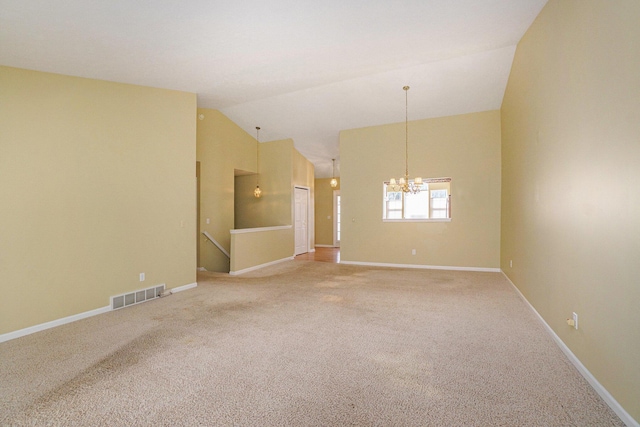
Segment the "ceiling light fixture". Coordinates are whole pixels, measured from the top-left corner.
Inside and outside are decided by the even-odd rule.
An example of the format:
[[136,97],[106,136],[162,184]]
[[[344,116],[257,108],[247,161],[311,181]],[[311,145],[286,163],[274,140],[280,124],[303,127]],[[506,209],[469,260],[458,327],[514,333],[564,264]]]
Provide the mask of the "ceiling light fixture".
[[256,132],[257,136],[256,139],[257,143],[256,150],[256,158],[257,162],[256,171],[256,187],[253,193],[255,198],[260,198],[262,194],[262,191],[259,186],[259,143],[260,145],[259,137],[259,133],[260,127],[256,127]]
[[409,182],[408,165],[408,94],[409,86],[404,86],[403,89],[405,92],[405,175],[397,180],[395,178],[391,178],[388,185],[392,191],[401,191],[408,193],[416,194],[420,192],[423,182],[421,177],[414,178],[412,182]]
[[335,159],[332,159],[333,168],[332,171],[332,178],[330,182],[330,186],[333,188],[336,188],[337,186],[337,180],[335,177]]

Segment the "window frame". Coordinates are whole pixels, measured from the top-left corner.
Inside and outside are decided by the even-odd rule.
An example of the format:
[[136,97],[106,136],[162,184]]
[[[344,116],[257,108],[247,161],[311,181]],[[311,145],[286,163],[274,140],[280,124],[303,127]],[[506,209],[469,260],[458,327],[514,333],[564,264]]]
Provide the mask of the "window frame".
[[[404,222],[408,223],[417,222],[451,222],[451,178],[447,177],[448,178],[435,178],[423,179],[423,185],[427,186],[426,190],[420,190],[428,193],[429,205],[429,214],[431,214],[431,191],[439,191],[442,189],[431,190],[428,186],[431,183],[441,183],[445,182],[449,183],[449,187],[447,191],[447,207],[445,208],[449,216],[445,218],[404,218],[405,214],[405,193],[401,191],[401,210],[395,209],[393,211],[401,211],[401,218],[387,218],[388,214],[387,203],[387,187],[389,183],[388,181],[383,181],[382,220],[384,222]],[[412,183],[413,179],[408,181]]]
[[[448,217],[449,210],[450,196],[449,192],[445,189],[429,189],[429,213],[431,218],[436,219],[436,218],[443,219]],[[444,207],[435,207],[435,200],[444,200]],[[442,197],[434,197],[434,192],[444,192],[446,196]],[[437,213],[441,213],[444,212],[445,217],[436,217],[435,214]]]

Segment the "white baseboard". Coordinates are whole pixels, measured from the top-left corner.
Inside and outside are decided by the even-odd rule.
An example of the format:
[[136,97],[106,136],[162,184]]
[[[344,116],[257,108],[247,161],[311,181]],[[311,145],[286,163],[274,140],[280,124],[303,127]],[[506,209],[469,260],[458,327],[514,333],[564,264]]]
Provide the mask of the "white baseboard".
[[582,363],[569,348],[560,338],[548,324],[505,273],[501,270],[504,276],[512,286],[519,296],[532,311],[543,325],[552,338],[569,360],[589,383],[605,402],[618,416],[628,427],[640,427],[640,424],[628,413],[624,409],[606,389],[599,382]]
[[501,272],[500,268],[465,267],[449,266],[422,265],[412,264],[404,264],[382,263],[367,262],[351,261],[342,261],[341,259],[340,264],[357,265],[381,267],[402,268],[425,269],[445,270],[460,271],[489,272]]
[[336,248],[337,246],[332,245],[328,245],[316,244],[315,247],[332,248]]
[[[52,328],[80,320],[97,315],[112,311],[111,305],[108,306],[85,312],[33,326],[8,333],[0,335],[0,343]],[[197,282],[170,289],[172,293],[184,291],[193,288],[197,286]]]
[[205,267],[199,267],[198,266],[197,271],[205,272],[207,271]]
[[171,292],[174,293],[188,290],[198,286],[196,281],[195,283],[193,283],[177,287],[171,289]]
[[294,258],[294,256],[290,256],[292,257],[288,257],[270,262],[255,266],[240,270],[235,271],[231,271],[230,270],[229,275],[234,276],[257,270],[263,268],[283,262],[291,260],[295,259]]
[[111,311],[111,306],[107,306],[101,308],[81,313],[63,318],[51,321],[37,325],[0,335],[0,343],[31,334],[69,323]]

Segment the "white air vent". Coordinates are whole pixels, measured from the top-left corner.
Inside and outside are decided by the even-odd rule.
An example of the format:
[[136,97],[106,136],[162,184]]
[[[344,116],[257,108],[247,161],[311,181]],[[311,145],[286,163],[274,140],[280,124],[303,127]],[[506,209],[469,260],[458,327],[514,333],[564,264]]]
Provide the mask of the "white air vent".
[[136,291],[129,293],[111,297],[111,308],[114,310],[129,306],[160,297],[160,296],[165,289],[165,285],[163,284],[157,286]]

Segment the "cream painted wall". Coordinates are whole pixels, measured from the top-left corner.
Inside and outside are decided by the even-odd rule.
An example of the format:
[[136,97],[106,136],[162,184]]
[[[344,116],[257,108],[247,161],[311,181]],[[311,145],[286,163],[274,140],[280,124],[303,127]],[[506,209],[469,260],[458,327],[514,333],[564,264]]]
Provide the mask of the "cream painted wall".
[[[107,306],[111,296],[164,283],[170,288],[196,282],[196,226],[195,133],[196,95],[192,94],[4,67],[0,68],[0,237],[0,334],[6,333]],[[140,272],[147,274],[144,282],[139,281]]]
[[293,165],[293,143],[291,139],[259,143],[260,157],[260,187],[262,191],[262,196],[259,200],[252,196],[256,183],[256,175],[236,178],[236,191],[235,199],[237,211],[235,217],[236,228],[252,228],[291,225],[291,213],[292,204],[291,200]]
[[293,151],[293,185],[303,186],[311,188],[315,187],[314,186],[314,165],[310,162],[301,154],[294,148]]
[[[200,232],[206,231],[211,235],[228,251],[230,250],[230,230],[234,228],[234,169],[252,172],[256,171],[256,140],[233,122],[217,110],[205,109],[198,109],[198,116],[204,118],[197,121],[197,160],[201,162],[200,219]],[[199,265],[210,271],[229,272],[230,260],[201,234],[199,237],[200,255]],[[208,217],[211,223],[205,223]]]
[[292,193],[293,149],[293,142],[290,138],[286,140],[274,141],[265,144],[261,144],[260,150],[261,160],[265,165],[264,174],[264,187],[263,191],[269,192],[269,197],[264,199],[269,203],[262,203],[258,205],[257,213],[263,222],[260,226],[268,226],[291,225]]
[[231,272],[237,273],[243,270],[292,257],[294,252],[294,232],[293,227],[289,226],[285,229],[279,229],[275,230],[263,229],[245,233],[234,233],[231,237]]
[[260,143],[260,187],[263,191],[263,195],[259,200],[252,196],[256,185],[256,176],[252,175],[236,177],[235,194],[236,209],[235,216],[235,223],[237,229],[248,228],[267,227],[283,225],[292,225],[293,217],[293,208],[292,196],[293,186],[297,185],[310,188],[312,200],[311,209],[313,209],[314,169],[312,164],[295,149],[291,139]]
[[[218,111],[199,109],[199,113],[204,115],[204,119],[198,121],[198,159],[201,163],[201,190],[200,194],[201,208],[201,231],[207,231],[230,252],[231,250],[231,229],[240,229],[292,225],[293,185],[305,185],[313,189],[313,165],[295,150],[291,139],[259,143]],[[201,253],[200,265],[211,271],[230,271],[233,267],[228,258],[202,236],[200,242]],[[294,235],[290,232],[279,232],[265,255],[255,246],[252,254],[241,254],[235,247],[236,269],[245,269],[254,260],[263,260],[281,252],[279,242],[283,235]],[[259,183],[263,193],[259,200],[252,195],[256,185],[256,149],[259,149],[260,172]],[[283,250],[290,257],[293,253],[293,239]],[[252,238],[241,236],[236,239],[240,248],[245,248],[243,243]],[[254,174],[233,177],[235,169]],[[208,217],[211,224],[205,224]]]
[[263,191],[269,192],[268,197],[264,197],[263,203],[259,204],[256,212],[262,222],[259,226],[268,226],[291,225],[291,216],[290,214],[292,205],[291,196],[291,184],[293,164],[293,141],[289,139],[285,140],[275,141],[265,144],[261,144],[260,150],[261,160],[264,165]]
[[260,182],[260,187],[263,191],[263,197],[256,199],[253,194],[257,184],[255,173],[250,175],[241,175],[235,177],[234,194],[235,205],[234,216],[234,229],[241,229],[261,227],[262,222],[260,218],[254,213],[263,202],[269,195],[264,190],[264,186]]
[[[640,422],[640,309],[640,198],[638,188],[640,178],[640,3],[636,0],[606,1],[602,0],[550,0],[518,45],[502,108],[503,171],[501,267],[568,347],[632,417]],[[570,329],[565,321],[574,311],[579,314],[579,330]]]
[[315,179],[315,241],[317,245],[333,245],[334,221],[333,190],[340,190],[340,181],[338,178],[338,185],[335,189],[330,186],[331,178]]
[[[390,223],[382,221],[383,195],[383,182],[393,176],[398,177],[404,173],[404,156],[405,124],[401,123],[343,131],[340,135],[342,224],[341,257],[344,261],[482,268],[498,268],[500,254],[500,111],[485,112],[409,122],[409,173],[427,178],[436,177],[451,177],[453,219],[449,222]],[[411,249],[416,249],[417,255],[411,255]]]

